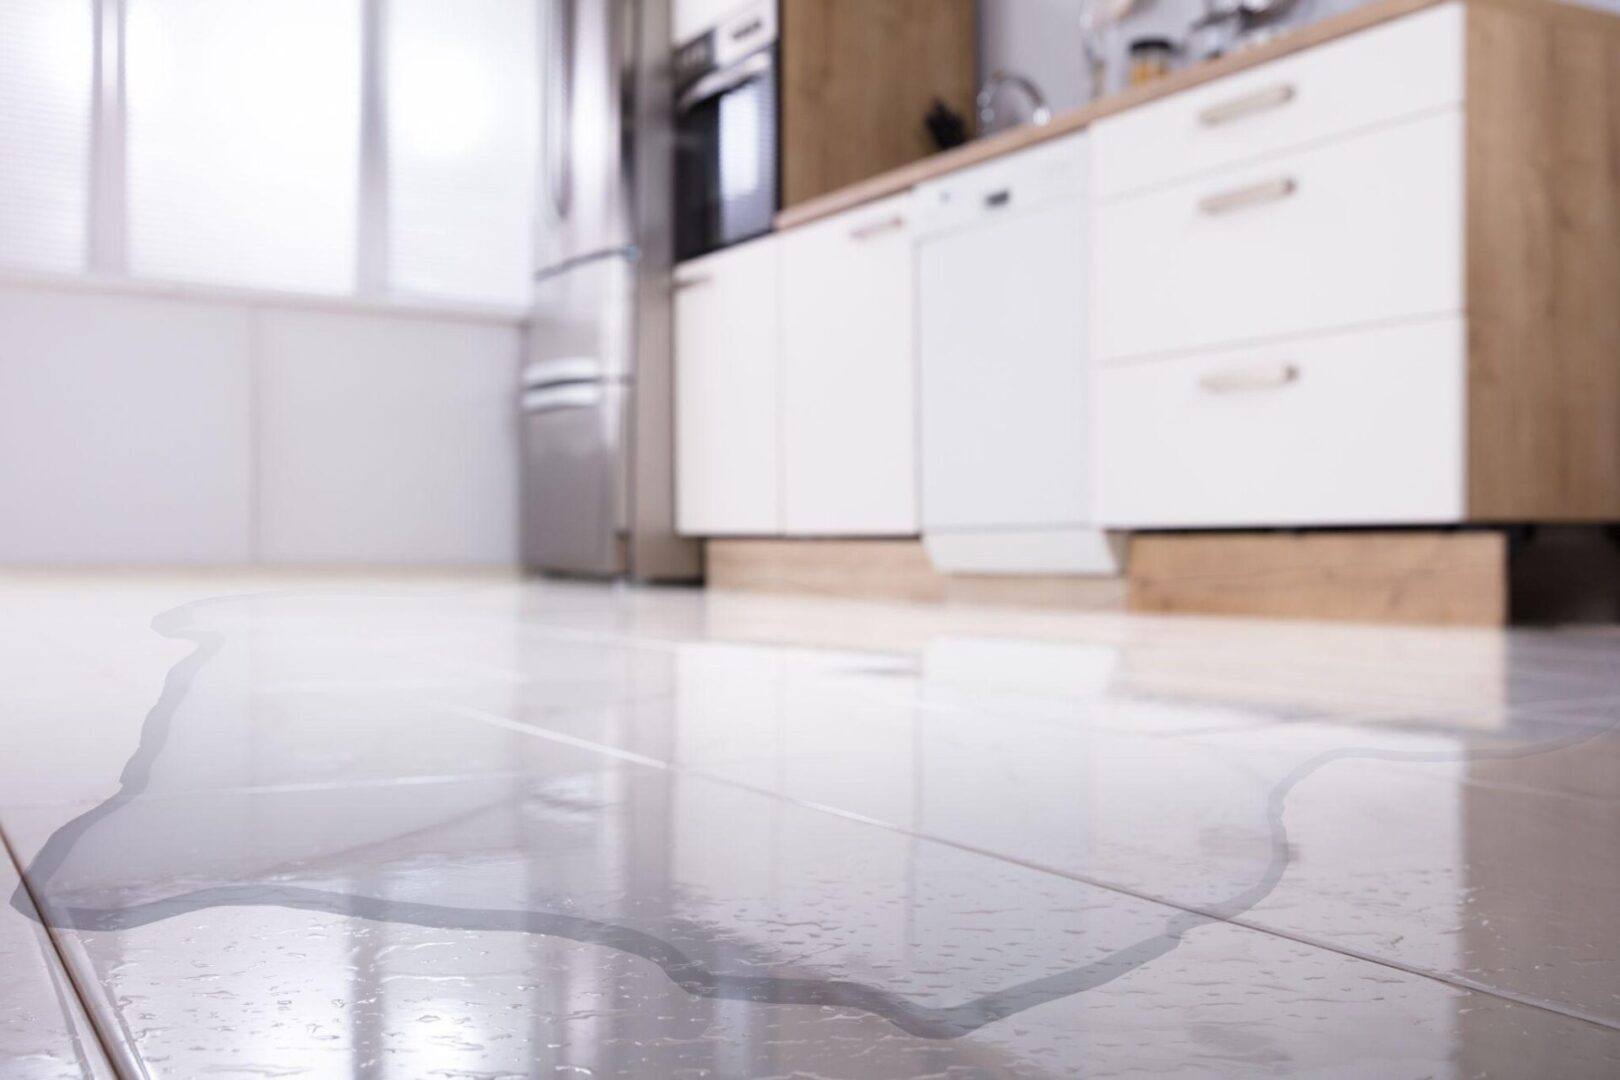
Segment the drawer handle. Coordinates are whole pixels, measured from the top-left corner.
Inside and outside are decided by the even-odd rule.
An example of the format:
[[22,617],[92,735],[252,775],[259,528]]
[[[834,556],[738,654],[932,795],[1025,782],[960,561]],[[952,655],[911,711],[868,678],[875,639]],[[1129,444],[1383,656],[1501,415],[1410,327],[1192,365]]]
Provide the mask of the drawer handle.
[[866,241],[890,232],[904,228],[906,224],[906,218],[898,214],[890,217],[856,227],[850,231],[850,237],[857,241]]
[[1201,212],[1210,215],[1221,215],[1238,210],[1282,200],[1294,194],[1298,188],[1297,182],[1292,178],[1285,177],[1255,184],[1203,198],[1198,205]]
[[1199,123],[1207,127],[1218,126],[1288,104],[1297,96],[1296,88],[1290,84],[1281,84],[1206,108],[1198,114]]
[[671,287],[673,292],[680,292],[709,285],[714,281],[711,275],[694,275],[686,277],[675,278]]
[[1300,376],[1299,368],[1292,364],[1278,364],[1254,366],[1207,373],[1200,378],[1199,384],[1206,392],[1218,394],[1237,393],[1278,388],[1297,382]]

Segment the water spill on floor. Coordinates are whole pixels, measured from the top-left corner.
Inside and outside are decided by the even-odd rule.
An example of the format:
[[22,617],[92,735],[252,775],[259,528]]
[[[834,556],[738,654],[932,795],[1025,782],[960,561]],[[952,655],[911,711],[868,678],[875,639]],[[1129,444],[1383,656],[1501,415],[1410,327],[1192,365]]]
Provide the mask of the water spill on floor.
[[997,612],[497,581],[229,582],[118,577],[1,582],[0,652],[15,675],[0,692],[0,825],[28,884],[7,913],[50,945],[39,969],[76,993],[23,1025],[69,1070],[24,1075],[98,1075],[70,1049],[86,1026],[130,1075],[1026,1077],[1087,1075],[1616,1076],[1620,1065],[1620,638],[1600,633],[1445,631]]

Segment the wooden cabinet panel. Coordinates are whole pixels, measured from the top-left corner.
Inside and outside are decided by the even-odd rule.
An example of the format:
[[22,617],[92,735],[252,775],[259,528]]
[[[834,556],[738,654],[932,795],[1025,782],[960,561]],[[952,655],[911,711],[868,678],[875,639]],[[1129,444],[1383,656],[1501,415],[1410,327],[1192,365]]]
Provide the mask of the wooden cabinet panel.
[[[1506,536],[1488,531],[1427,532],[1405,530],[1384,532],[1165,534],[1134,537],[1130,547],[1129,603],[1131,611],[1322,620],[1493,627],[1502,625],[1508,616],[1509,563]],[[1472,694],[1491,683],[1487,676],[1458,692]],[[1345,687],[1339,700],[1364,691],[1365,687]],[[1275,658],[1273,670],[1288,670],[1287,661]],[[1451,654],[1442,669],[1452,672],[1457,656]],[[1274,675],[1268,672],[1254,681],[1259,686]]]
[[1505,7],[1472,3],[1468,9],[1467,264],[1471,351],[1468,391],[1470,518],[1489,521],[1620,521],[1620,20],[1553,4]]
[[929,155],[935,150],[924,120],[936,98],[971,119],[976,88],[976,0],[782,0],[782,131],[783,205],[788,207]]

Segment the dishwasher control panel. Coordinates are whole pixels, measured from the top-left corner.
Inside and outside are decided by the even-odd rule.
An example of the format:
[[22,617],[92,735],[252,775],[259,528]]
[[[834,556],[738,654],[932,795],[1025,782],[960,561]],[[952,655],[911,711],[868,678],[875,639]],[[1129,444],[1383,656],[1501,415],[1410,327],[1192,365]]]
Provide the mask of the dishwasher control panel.
[[945,231],[977,221],[986,214],[1005,213],[1042,206],[1061,199],[1085,197],[1088,178],[1087,140],[1081,131],[921,184],[914,191],[914,218],[919,236]]

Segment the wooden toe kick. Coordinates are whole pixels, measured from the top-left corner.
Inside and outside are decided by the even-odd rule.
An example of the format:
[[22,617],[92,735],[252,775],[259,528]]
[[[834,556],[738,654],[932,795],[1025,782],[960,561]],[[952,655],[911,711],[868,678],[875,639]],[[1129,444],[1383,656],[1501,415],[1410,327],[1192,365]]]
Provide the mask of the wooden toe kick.
[[762,538],[711,540],[706,543],[707,576],[710,587],[724,590],[930,604],[952,604],[1079,611],[1121,611],[1125,609],[1126,583],[1120,577],[945,575],[934,569],[919,539],[795,539]]
[[1501,626],[1509,616],[1509,546],[1506,534],[1496,531],[1401,531],[1138,534],[1132,538],[1129,554],[1129,606],[1132,611],[1466,626]]
[[1511,624],[1620,623],[1620,529],[1612,525],[1428,529],[1139,533],[1130,537],[1125,577],[944,575],[934,569],[921,542],[914,539],[726,539],[707,542],[708,584],[715,589],[860,600],[1097,612],[1113,611],[1451,626],[1498,627]]

